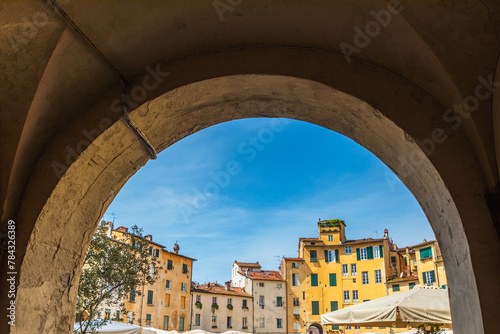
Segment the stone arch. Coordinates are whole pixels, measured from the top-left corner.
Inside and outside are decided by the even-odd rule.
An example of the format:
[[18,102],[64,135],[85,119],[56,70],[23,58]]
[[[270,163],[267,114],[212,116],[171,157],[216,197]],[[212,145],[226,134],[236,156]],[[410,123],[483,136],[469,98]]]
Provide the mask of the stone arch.
[[323,334],[323,326],[322,328],[321,324],[315,323],[313,323],[309,325],[307,332],[307,334]]
[[[159,152],[186,136],[206,127],[229,120],[252,117],[285,117],[311,122],[348,136],[371,151],[396,172],[416,197],[429,219],[443,250],[443,256],[449,272],[449,283],[456,326],[467,332],[482,333],[482,317],[476,282],[464,225],[473,218],[465,210],[459,213],[460,193],[481,188],[480,174],[473,154],[464,149],[464,138],[446,125],[440,127],[448,137],[447,141],[436,146],[428,158],[424,152],[428,127],[421,115],[413,114],[419,107],[440,116],[442,110],[435,102],[419,90],[404,82],[399,83],[405,90],[390,92],[390,96],[401,95],[392,102],[403,109],[405,98],[412,102],[407,106],[410,115],[407,119],[397,118],[396,109],[386,108],[389,103],[384,99],[382,104],[372,103],[333,87],[316,81],[281,75],[230,75],[195,82],[164,91],[132,112],[131,116]],[[14,329],[15,334],[33,331],[69,332],[82,258],[99,218],[121,187],[150,157],[134,134],[120,121],[115,121],[103,134],[96,138],[72,164],[56,185],[38,216],[22,263],[18,297],[16,301],[20,306],[18,314],[20,326]],[[452,148],[460,148],[468,168],[448,168],[449,159],[454,160]],[[468,198],[467,206],[476,208],[475,214],[486,220],[491,219],[485,206]],[[40,163],[49,164],[55,157],[49,150]],[[467,185],[455,184],[452,178],[464,178],[468,176]],[[384,79],[385,75],[375,70],[374,78]],[[366,91],[365,96],[369,100],[375,93]],[[42,175],[35,175],[32,187]],[[464,297],[468,298],[469,303],[461,303]],[[69,274],[69,282],[61,279]],[[99,111],[100,104],[92,107]],[[418,138],[422,146],[417,145]]]

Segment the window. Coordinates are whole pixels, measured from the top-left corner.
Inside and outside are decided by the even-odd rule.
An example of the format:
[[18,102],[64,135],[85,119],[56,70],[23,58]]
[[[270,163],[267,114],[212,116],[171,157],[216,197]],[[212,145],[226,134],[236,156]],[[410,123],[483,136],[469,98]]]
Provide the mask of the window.
[[194,325],[196,326],[200,326],[201,321],[200,320],[200,314],[195,314],[195,323]]
[[151,326],[151,314],[146,314],[146,326],[149,327]]
[[257,303],[261,306],[264,306],[265,304],[265,297],[263,296],[259,296],[259,303]]
[[360,248],[359,251],[360,251],[360,255],[359,259],[361,260],[365,260],[368,259],[367,254],[367,248]]
[[[168,330],[169,316],[164,316],[163,319],[163,330]],[[199,314],[198,315],[199,317]]]
[[246,329],[248,328],[247,317],[243,317],[242,320],[242,329]]
[[228,316],[230,317],[227,317],[227,328],[232,328],[232,317]]
[[356,278],[353,278],[352,281],[354,283],[356,283]]
[[375,270],[375,283],[382,283],[382,281],[381,270]]
[[213,314],[212,319],[212,328],[217,328],[217,316],[214,316]]
[[152,305],[153,303],[153,292],[152,290],[148,290],[147,303],[148,305]]
[[396,292],[400,291],[400,287],[399,284],[394,284],[392,287],[392,291],[395,292]]
[[282,307],[283,305],[282,301],[282,297],[281,296],[277,296],[276,299],[276,306],[278,307]]
[[299,274],[292,274],[292,285],[295,286],[299,286]]
[[299,264],[295,262],[292,263],[292,268],[297,268],[295,269],[299,268]]
[[333,241],[333,235],[328,235],[328,241],[331,242]]
[[196,295],[196,302],[200,303],[201,301],[201,295]]
[[264,282],[259,282],[258,285],[260,287],[264,287]]
[[421,261],[423,259],[431,258],[432,256],[432,251],[431,247],[428,247],[420,249],[420,257]]
[[312,273],[311,276],[311,286],[313,287],[317,287],[318,285],[318,275],[316,273]]
[[155,257],[159,257],[159,249],[156,249],[155,252]]
[[328,258],[328,262],[336,262],[335,253],[334,251],[330,250],[328,251],[327,252]]
[[435,282],[435,274],[434,270],[431,271],[423,272],[423,280],[424,284],[431,285]]
[[310,250],[310,262],[317,262],[317,251],[315,250]]
[[179,317],[179,331],[184,331],[184,317]]
[[352,253],[352,247],[350,246],[346,246],[345,249],[345,255],[351,255]]
[[293,330],[295,331],[299,331],[300,329],[300,324],[299,322],[295,322],[293,325]]
[[373,249],[373,258],[380,258],[380,248],[378,246],[374,246]]
[[166,289],[170,289],[171,287],[171,281],[170,280],[166,280],[166,287],[165,285]]
[[319,315],[319,301],[312,301],[312,315]]
[[352,293],[353,303],[358,303],[359,301],[358,290],[353,290]]
[[264,328],[265,326],[265,318],[262,317],[258,319],[259,324],[259,328]]
[[150,274],[151,278],[154,278],[155,270],[154,266],[152,264],[150,267]]
[[136,289],[137,288],[133,287],[130,292],[129,297],[129,301],[131,302],[135,302]]
[[354,328],[356,329],[360,329],[360,326],[355,326]]
[[339,330],[339,325],[333,325],[331,326],[332,330]]
[[217,304],[217,297],[213,297],[212,300],[212,304]]
[[297,307],[293,307],[293,315],[295,316],[300,315],[300,307],[296,306]]
[[232,305],[232,298],[227,298],[227,305]]
[[172,270],[173,268],[173,264],[172,260],[168,260],[167,264],[167,268],[168,270]]
[[170,294],[165,294],[165,306],[168,307],[170,306]]
[[282,287],[282,283],[277,283],[276,286],[276,288],[281,289]]
[[443,289],[446,289],[446,284],[444,284],[440,287]]
[[116,311],[115,314],[115,320],[119,321],[123,320],[121,319],[121,315],[120,311]]
[[330,306],[331,310],[329,311],[333,311],[338,310],[338,302],[336,301],[332,301],[330,302]]
[[330,286],[337,286],[336,274],[334,273],[330,273],[329,276],[329,282]]
[[300,299],[298,298],[293,298],[293,306],[300,306]]
[[243,300],[242,303],[242,308],[248,308],[247,304],[247,300]]
[[181,291],[184,291],[185,293],[186,289],[187,284],[185,283],[181,283]]
[[188,268],[187,264],[183,264],[182,267],[182,273],[184,274],[188,273]]
[[414,283],[409,283],[409,288],[410,290],[414,288],[416,284]]
[[302,292],[303,296],[303,300],[305,300],[305,291]]
[[416,266],[417,266],[417,261],[415,258],[413,261],[413,265]]
[[346,331],[347,330],[351,330],[353,328],[350,326],[345,326]]
[[278,329],[283,328],[282,323],[282,319],[280,318],[275,319],[277,320],[277,327]]
[[185,303],[186,299],[185,296],[181,296],[180,307],[181,309],[185,309]]
[[355,264],[351,264],[351,274],[352,276],[356,276],[357,274],[357,265]]
[[364,285],[369,284],[369,279],[368,272],[366,271],[364,272],[362,272],[362,284]]
[[133,324],[134,312],[129,312],[128,315],[128,323]]
[[348,270],[348,266],[347,264],[343,264],[342,267],[342,272],[343,276],[348,276],[349,274]]
[[349,304],[350,302],[350,295],[349,291],[344,291],[344,304]]
[[105,312],[104,317],[106,320],[110,320],[110,316],[111,310],[109,309],[105,309]]

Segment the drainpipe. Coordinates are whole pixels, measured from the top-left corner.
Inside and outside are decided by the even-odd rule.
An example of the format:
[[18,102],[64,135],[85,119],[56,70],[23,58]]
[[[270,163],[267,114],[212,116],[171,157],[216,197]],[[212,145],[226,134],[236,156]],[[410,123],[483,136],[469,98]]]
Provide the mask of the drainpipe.
[[[142,328],[142,319],[143,307],[144,291],[144,282],[142,285],[141,301],[140,312],[139,319],[138,322],[139,320],[139,324]],[[145,279],[145,275],[143,275],[144,280]]]
[[191,279],[190,290],[191,300],[190,317],[190,321],[189,330],[191,330],[193,320],[192,318],[193,302],[193,295],[191,287],[192,281]]

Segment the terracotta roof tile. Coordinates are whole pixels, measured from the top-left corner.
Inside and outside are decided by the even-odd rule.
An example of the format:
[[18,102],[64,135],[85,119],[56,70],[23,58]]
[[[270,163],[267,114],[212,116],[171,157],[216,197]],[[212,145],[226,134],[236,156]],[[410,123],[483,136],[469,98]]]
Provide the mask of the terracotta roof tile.
[[239,271],[240,274],[255,280],[265,280],[280,281],[284,281],[284,280],[279,271],[260,271],[258,272],[248,271],[248,273],[242,272],[244,271]]
[[260,266],[259,262],[253,263],[248,263],[235,261],[236,264],[241,267],[256,268],[261,268],[261,264]]
[[387,280],[387,283],[392,283],[405,281],[409,281],[418,280],[418,277],[414,275],[411,276],[400,278],[399,277],[390,279]]
[[227,291],[226,287],[221,285],[217,283],[209,283],[207,284],[199,285],[195,285],[192,289],[193,292],[195,292],[217,294],[231,295],[245,297],[250,297],[251,299],[251,295],[245,292],[242,288],[236,287],[231,287]]
[[363,239],[351,240],[347,240],[342,243],[342,245],[360,244],[365,243],[375,242],[379,242],[385,240],[382,238],[377,239],[369,238],[365,238]]

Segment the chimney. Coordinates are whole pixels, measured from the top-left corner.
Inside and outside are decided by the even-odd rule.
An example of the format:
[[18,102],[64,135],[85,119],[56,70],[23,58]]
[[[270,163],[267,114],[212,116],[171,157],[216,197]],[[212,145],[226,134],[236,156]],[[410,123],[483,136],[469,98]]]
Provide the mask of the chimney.
[[428,241],[425,239],[423,239],[424,244],[426,242]]
[[177,242],[177,240],[175,244],[174,243],[174,247],[173,250],[174,248],[174,253],[177,254],[179,253],[180,248]]
[[152,235],[146,235],[145,238],[147,240],[152,241]]
[[382,238],[386,239],[390,238],[388,236],[388,229],[384,229],[384,237]]
[[230,282],[232,281],[228,281],[226,282],[225,283],[225,288],[228,292],[230,289]]
[[207,288],[210,288],[210,282],[207,283]]

